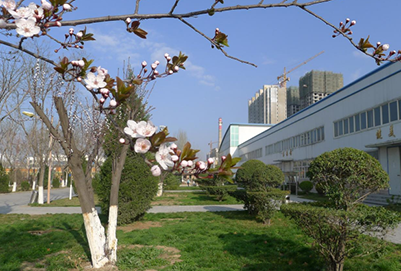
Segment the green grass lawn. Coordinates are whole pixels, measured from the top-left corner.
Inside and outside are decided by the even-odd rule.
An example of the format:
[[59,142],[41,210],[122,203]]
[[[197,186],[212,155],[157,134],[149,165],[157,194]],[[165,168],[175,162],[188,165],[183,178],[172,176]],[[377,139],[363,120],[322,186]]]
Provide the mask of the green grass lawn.
[[208,205],[229,204],[241,204],[234,198],[228,195],[223,201],[219,202],[214,195],[209,196],[205,193],[207,192],[199,191],[196,192],[189,192],[165,193],[160,197],[155,197],[152,203],[152,205],[160,206],[165,205]]
[[[78,197],[72,197],[71,201],[69,198],[60,199],[51,201],[49,204],[45,203],[46,204],[41,204],[33,203],[35,204],[30,204],[30,206],[39,207],[75,207],[80,206],[79,200]],[[95,203],[98,207],[99,204],[98,197],[96,194],[94,195]]]
[[312,200],[317,201],[326,201],[327,199],[327,197],[323,195],[321,195],[317,193],[310,193],[306,194],[304,193],[299,193],[298,196],[299,198],[303,198]]
[[181,186],[176,189],[178,190],[202,190],[202,188],[198,186],[188,186],[190,187],[186,186]]
[[[324,263],[319,255],[311,246],[312,240],[307,237],[289,220],[279,213],[272,219],[272,226],[267,226],[259,223],[245,212],[190,213],[157,214],[146,214],[143,220],[117,229],[117,236],[119,240],[118,263],[119,270],[179,270],[242,271],[247,270],[270,271],[306,271],[323,270]],[[35,216],[10,214],[0,216],[0,270],[83,270],[90,258],[84,234],[82,215],[57,215]],[[375,270],[392,271],[401,270],[401,245],[389,244],[386,249],[369,256],[346,261],[345,271]],[[367,237],[362,246],[368,246],[370,242],[378,242],[378,240]]]

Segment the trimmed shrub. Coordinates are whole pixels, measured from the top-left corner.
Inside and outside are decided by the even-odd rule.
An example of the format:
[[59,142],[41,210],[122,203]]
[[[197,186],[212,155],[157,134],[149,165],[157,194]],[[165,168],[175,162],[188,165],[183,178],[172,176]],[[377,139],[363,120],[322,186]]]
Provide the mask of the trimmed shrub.
[[315,184],[315,189],[318,193],[320,195],[325,195],[325,187],[324,189],[325,185],[322,183],[320,182]]
[[21,190],[24,191],[29,191],[30,189],[30,185],[28,181],[25,181],[21,182]]
[[59,178],[53,178],[52,184],[53,188],[59,188],[60,186],[60,182]]
[[237,185],[222,185],[218,186],[205,186],[203,187],[209,195],[215,195],[218,201],[220,202],[226,199],[230,192],[233,192],[237,190]]
[[361,202],[370,194],[379,190],[384,189],[389,187],[389,176],[383,169],[379,161],[370,155],[363,151],[351,148],[343,148],[323,153],[310,164],[308,172],[308,177],[316,184],[320,183],[330,200],[336,205],[338,209],[345,209],[352,208],[356,203]]
[[272,165],[267,165],[262,162],[258,160],[250,160],[245,162],[237,172],[236,177],[237,184],[249,191],[269,191],[270,188],[274,187],[274,188],[278,187],[283,183],[285,178],[283,173],[279,167]]
[[[151,206],[151,202],[158,189],[159,178],[153,176],[148,166],[145,162],[142,157],[133,152],[128,152],[121,178],[119,193],[118,222],[119,225],[128,224],[140,219]],[[108,214],[108,210],[110,199],[111,180],[112,168],[112,160],[110,156],[103,164],[98,178],[98,183],[95,185],[96,189],[95,191],[98,195],[100,203],[101,201],[102,212]]]
[[246,192],[249,200],[248,204],[249,204],[248,208],[252,210],[256,215],[256,218],[260,220],[265,224],[270,225],[270,220],[274,215],[276,211],[280,209],[280,207],[285,200],[286,195],[288,195],[290,191],[285,191],[278,189],[273,188],[269,191],[257,192]]
[[8,193],[10,192],[9,185],[9,177],[6,173],[4,168],[3,167],[1,163],[0,164],[0,193]]
[[178,176],[171,173],[168,173],[163,182],[164,186],[164,190],[177,190],[179,187],[181,183],[181,176]]
[[301,182],[299,185],[299,186],[302,190],[303,191],[307,194],[313,189],[313,183],[310,181],[306,181],[308,180]]

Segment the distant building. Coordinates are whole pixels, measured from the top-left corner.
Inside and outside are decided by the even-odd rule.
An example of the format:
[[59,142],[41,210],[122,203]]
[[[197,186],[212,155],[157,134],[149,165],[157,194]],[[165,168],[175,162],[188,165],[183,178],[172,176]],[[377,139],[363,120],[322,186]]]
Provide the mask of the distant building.
[[287,88],[287,117],[288,117],[294,114],[300,110],[300,97],[299,88],[294,86],[291,86]]
[[276,124],[287,118],[286,97],[286,92],[284,88],[281,88],[277,85],[264,85],[255,95],[248,103],[248,122],[251,123],[272,124]]
[[316,71],[312,70],[300,78],[299,82],[300,108],[301,109],[305,108],[313,104],[327,96],[343,87],[343,75],[339,73],[335,73],[327,71]]

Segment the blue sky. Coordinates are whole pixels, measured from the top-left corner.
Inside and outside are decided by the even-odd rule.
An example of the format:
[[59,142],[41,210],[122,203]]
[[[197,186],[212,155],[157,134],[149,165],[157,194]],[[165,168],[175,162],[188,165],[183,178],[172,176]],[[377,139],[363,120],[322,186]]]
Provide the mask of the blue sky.
[[[216,27],[228,35],[229,48],[225,48],[228,54],[258,64],[257,68],[228,59],[216,49],[212,49],[208,41],[179,21],[171,19],[147,20],[141,22],[141,27],[149,33],[147,39],[143,40],[125,31],[125,24],[120,22],[93,24],[87,26],[88,30],[95,34],[96,42],[87,42],[85,51],[95,60],[94,64],[107,68],[113,77],[130,56],[132,67],[139,69],[141,61],[145,60],[150,63],[156,60],[163,62],[163,56],[166,52],[173,55],[181,51],[189,56],[186,70],[156,82],[149,103],[156,109],[152,112],[155,125],[167,125],[172,135],[181,129],[186,132],[193,147],[201,150],[199,158],[204,159],[209,149],[208,142],[218,140],[218,118],[223,118],[223,132],[230,123],[247,123],[248,117],[247,105],[250,98],[265,84],[277,84],[276,77],[282,74],[284,67],[289,70],[323,50],[324,53],[288,75],[291,79],[287,86],[297,85],[300,77],[310,70],[324,70],[343,73],[345,85],[378,67],[375,62],[354,49],[346,39],[339,37],[332,39],[332,29],[298,8],[276,8],[263,10],[235,11],[211,16],[201,16],[187,20],[212,38]],[[399,33],[401,0],[334,0],[311,8],[316,13],[336,25],[348,17],[358,22],[353,28],[353,37],[356,42],[362,37],[370,36],[371,42],[390,43],[390,49],[401,50],[401,38]],[[118,0],[110,1],[100,0],[78,1],[74,3],[79,9],[64,16],[64,20],[109,15],[119,15],[133,13],[136,1]],[[139,13],[167,13],[175,0],[147,0],[142,3]],[[207,9],[213,1],[196,1],[182,0],[175,11],[182,13],[197,9]],[[233,1],[226,0],[226,4],[251,3],[260,1]]]

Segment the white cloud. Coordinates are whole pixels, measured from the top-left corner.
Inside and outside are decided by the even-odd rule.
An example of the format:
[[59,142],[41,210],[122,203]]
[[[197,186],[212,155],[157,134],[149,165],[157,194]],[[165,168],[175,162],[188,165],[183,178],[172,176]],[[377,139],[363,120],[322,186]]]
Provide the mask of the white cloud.
[[[154,42],[147,40],[142,40],[133,35],[129,35],[122,29],[117,28],[111,33],[107,33],[107,34],[100,29],[89,29],[88,32],[93,33],[97,41],[91,44],[91,45],[94,50],[102,54],[102,57],[107,60],[116,60],[120,62],[127,61],[128,58],[132,64],[139,63],[145,60],[149,63],[159,60],[162,66],[165,62],[164,56],[166,52],[172,56],[179,54],[179,51],[163,43]],[[216,86],[216,78],[212,75],[207,74],[203,67],[196,65],[189,61],[186,61],[184,65],[190,76],[197,78],[199,83],[205,85],[219,91],[220,87]]]

